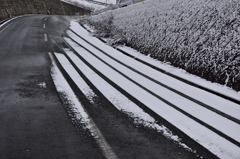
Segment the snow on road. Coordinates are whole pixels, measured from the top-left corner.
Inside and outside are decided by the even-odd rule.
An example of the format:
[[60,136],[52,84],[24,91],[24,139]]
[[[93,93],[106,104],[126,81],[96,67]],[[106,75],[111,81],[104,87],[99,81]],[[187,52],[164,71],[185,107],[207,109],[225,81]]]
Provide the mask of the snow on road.
[[55,62],[53,57],[50,52],[49,54],[52,64],[51,75],[55,85],[58,92],[64,95],[69,101],[73,109],[78,120],[79,120],[83,123],[86,124],[86,127],[92,127],[90,123],[90,119],[88,115],[83,108],[83,107],[79,101],[78,100],[76,96],[71,89],[69,85],[65,79],[61,72],[57,66],[56,62]]
[[[96,87],[117,109],[122,112],[127,114],[134,119],[135,124],[140,124],[146,127],[154,129],[161,133],[165,136],[178,143],[185,148],[189,150],[191,150],[188,146],[183,143],[181,143],[181,138],[180,140],[178,136],[173,135],[173,134],[169,129],[162,125],[158,125],[156,120],[152,118],[149,114],[145,113],[143,110],[117,90],[93,71],[85,64],[71,51],[65,48],[65,52],[68,57],[76,64],[79,70],[86,70],[81,72],[96,86]],[[80,76],[76,74],[72,67],[71,71],[69,66],[67,72],[71,72],[71,77],[75,77],[73,79],[82,92],[93,92],[91,88],[84,82],[78,82],[78,80],[82,78],[77,76]],[[84,93],[87,98],[91,101],[91,97],[95,96],[95,94],[91,93],[90,97],[88,93]]]
[[66,43],[76,52],[74,53],[65,49],[66,55],[91,82],[100,91],[120,110],[125,110],[129,113],[137,114],[141,118],[151,123],[155,123],[154,119],[152,118],[133,102],[124,96],[128,94],[176,127],[214,154],[221,158],[232,159],[237,159],[240,155],[240,150],[239,146],[240,138],[238,134],[240,130],[239,119],[240,109],[239,105],[235,103],[185,83],[158,71],[130,57],[125,55],[102,42],[93,36],[76,22],[72,22],[70,29],[67,33],[70,38],[65,38]]
[[[99,129],[87,113],[82,105],[79,101],[75,94],[59,69],[51,53],[49,53],[49,54],[52,64],[51,74],[55,85],[58,92],[64,95],[65,97],[68,101],[71,106],[75,116],[82,124],[84,124],[86,129],[90,131],[91,134],[94,138],[98,144],[102,151],[106,159],[118,159],[118,158],[109,145]],[[79,83],[82,89],[88,96],[90,94],[93,95],[95,94],[86,86],[86,84],[82,78],[77,74],[76,73],[73,68],[63,54],[55,54],[57,57],[63,68],[64,67],[70,74],[71,72],[71,77]]]

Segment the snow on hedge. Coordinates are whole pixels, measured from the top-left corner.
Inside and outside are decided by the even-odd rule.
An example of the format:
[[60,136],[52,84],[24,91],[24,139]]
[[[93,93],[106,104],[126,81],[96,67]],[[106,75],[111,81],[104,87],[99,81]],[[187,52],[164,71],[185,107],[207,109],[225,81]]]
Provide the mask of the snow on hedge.
[[127,44],[146,54],[150,54],[153,57],[165,62],[171,63],[173,65],[184,69],[189,72],[218,83],[224,84],[240,92],[240,0],[149,0],[123,8],[110,11],[90,17],[87,21],[91,24],[102,34],[106,36],[110,36]]

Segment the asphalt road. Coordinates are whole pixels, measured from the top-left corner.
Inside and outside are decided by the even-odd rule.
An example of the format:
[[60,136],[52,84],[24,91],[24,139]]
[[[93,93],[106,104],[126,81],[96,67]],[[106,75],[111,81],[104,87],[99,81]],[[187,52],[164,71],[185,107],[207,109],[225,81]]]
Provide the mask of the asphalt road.
[[[68,19],[58,16],[27,16],[14,20],[0,29],[0,159],[80,159],[99,159],[104,158],[94,139],[90,136],[88,132],[73,124],[65,106],[61,101],[56,91],[50,75],[50,61],[48,55],[50,51],[60,52],[59,48],[55,46],[55,41],[59,46],[64,47],[62,39],[62,35],[64,31],[68,26]],[[134,124],[133,120],[124,114],[116,110],[105,98],[100,95],[95,100],[95,104],[90,104],[83,99],[86,109],[118,157],[124,159],[153,159],[161,158],[165,159],[172,158],[190,159],[197,158],[199,154],[194,153],[183,148],[176,143],[168,139],[161,134]],[[207,157],[210,152],[206,152]]]
[[103,158],[93,139],[82,131],[75,128],[68,116],[63,106],[58,97],[51,79],[50,72],[50,63],[48,55],[49,45],[45,41],[44,36],[45,30],[43,27],[44,20],[50,28],[48,31],[52,38],[60,38],[63,29],[67,27],[67,22],[64,18],[56,17],[46,18],[43,16],[30,16],[28,17],[18,18],[0,30],[0,158],[3,159],[56,159],[94,158]]

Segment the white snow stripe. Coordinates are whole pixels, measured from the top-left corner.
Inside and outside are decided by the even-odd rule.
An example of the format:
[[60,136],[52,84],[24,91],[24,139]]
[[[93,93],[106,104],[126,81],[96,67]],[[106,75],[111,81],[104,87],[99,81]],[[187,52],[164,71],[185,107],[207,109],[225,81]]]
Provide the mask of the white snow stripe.
[[202,86],[202,87],[223,95],[227,97],[229,97],[235,100],[240,101],[240,92],[236,92],[236,91],[224,85],[219,84],[208,81],[207,80],[195,75],[189,73],[182,69],[174,67],[167,63],[164,63],[158,60],[152,58],[148,55],[145,55],[132,48],[126,46],[119,45],[117,48],[134,57],[161,70],[163,70],[173,75],[174,76],[181,78],[184,80],[189,81],[197,85]]
[[[179,137],[173,134],[169,129],[162,125],[158,125],[156,120],[146,113],[139,107],[120,92],[117,90],[98,75],[94,72],[92,72],[92,76],[91,81],[100,92],[121,112],[125,113],[134,119],[135,124],[141,124],[146,127],[154,129],[161,133],[168,138],[175,141],[180,145],[185,148],[189,150],[191,150],[190,148],[180,141]],[[92,93],[91,94],[90,96],[88,92],[93,92],[93,91],[84,80],[84,82],[79,82],[79,76],[78,79],[76,75],[76,70],[73,71],[70,67],[67,71],[67,72],[71,72],[71,77],[75,82],[75,83],[78,87],[85,95],[91,102],[92,98],[93,97],[97,95]],[[68,49],[64,49],[65,52],[68,56],[70,53],[71,59],[71,55],[76,56]],[[74,58],[78,60],[78,57]],[[68,64],[70,65],[69,61]]]
[[[120,68],[122,67],[118,65],[124,65],[124,67],[129,69],[133,71],[133,72],[128,74],[133,75],[135,76],[132,80],[137,79],[139,78],[135,77],[138,76],[142,76],[149,81],[153,82],[156,86],[151,88],[151,86],[146,83],[145,84],[147,89],[154,90],[154,89],[157,91],[153,91],[154,93],[159,95],[164,92],[161,91],[159,94],[160,89],[158,89],[156,90],[157,87],[165,89],[168,92],[175,93],[181,98],[185,105],[186,105],[187,102],[193,103],[193,105],[197,105],[214,112],[230,120],[239,124],[240,124],[240,116],[238,115],[240,112],[239,113],[235,111],[235,114],[231,114],[231,115],[228,114],[223,111],[216,109],[213,107],[200,101],[195,99],[190,96],[185,94],[182,92],[178,91],[178,90],[171,87],[146,75],[127,64],[119,60],[115,57],[107,53],[96,48],[98,50],[93,52],[98,52],[98,53],[94,55],[97,56],[103,60],[105,61],[109,61],[109,59],[113,62],[107,62],[110,64],[116,68],[117,68],[117,70],[124,74],[125,73],[126,75],[125,71],[123,72]],[[83,41],[88,43],[88,42],[80,38],[81,39],[76,42],[80,42],[81,46]],[[144,82],[140,80],[139,80],[137,81],[139,81],[138,84],[140,84]],[[164,97],[165,93],[164,94],[160,96],[163,97]],[[129,57],[135,59],[137,59],[133,57]],[[89,48],[89,45],[86,47]],[[99,55],[99,50],[100,52],[100,54]],[[104,58],[102,57],[103,55],[104,57]],[[91,43],[90,46],[91,48]],[[240,111],[240,106],[239,109]]]
[[[102,59],[128,77],[135,81],[141,85],[143,84],[146,88],[159,96],[176,105],[183,110],[211,126],[239,142],[240,141],[240,137],[238,132],[240,131],[240,125],[225,118],[187,99],[165,88],[136,73],[108,57],[101,52],[96,49],[85,42],[81,39],[77,39],[78,37],[73,36],[76,34],[71,34],[71,32],[67,32],[71,37],[75,38],[78,42],[86,47],[96,55]],[[85,50],[78,51],[78,48],[73,45],[70,40],[66,39],[71,46],[85,59],[96,68],[102,68],[100,72],[105,72],[105,75],[108,75],[106,70],[113,72],[115,71],[109,68],[102,62]],[[111,78],[114,82],[114,76],[110,76],[110,80]],[[119,78],[125,78],[121,75],[118,74]],[[115,80],[115,84],[116,83],[119,82]],[[225,128],[227,124],[228,129]],[[103,69],[107,67],[109,69]]]
[[[70,102],[70,103],[76,112],[75,111],[77,119],[81,120],[83,123],[87,125],[90,124],[89,116],[88,115],[81,104],[78,100],[76,96],[67,82],[61,72],[57,66],[57,65],[53,57],[52,53],[49,53],[49,58],[50,56],[52,66],[51,71],[51,75],[57,90],[59,93],[63,93]],[[86,127],[90,127],[92,126],[88,126]]]
[[[240,107],[239,105],[224,99],[220,97],[200,89],[189,85],[181,81],[174,79],[174,78],[159,72],[155,70],[150,67],[143,64],[125,55],[113,48],[107,45],[98,39],[94,37],[91,36],[87,30],[86,30],[77,23],[72,21],[71,25],[71,29],[73,30],[88,41],[89,42],[95,45],[96,45],[110,55],[119,60],[123,62],[127,65],[129,65],[140,72],[141,72],[155,80],[160,82],[173,88],[195,99],[212,107],[213,108],[222,112],[237,119],[240,119]],[[78,41],[81,41],[81,44],[84,44],[83,40],[82,40],[72,33],[71,36],[72,37]]]
[[[82,92],[88,99],[90,103],[93,103],[93,99],[92,98],[98,95],[95,94],[95,93],[82,78],[70,63],[67,59],[64,60],[62,60],[61,63],[62,66],[66,71],[69,75],[72,80],[73,80],[75,84],[76,83],[78,87]],[[58,57],[61,55],[57,55],[56,53],[56,57]]]
[[[51,54],[49,52],[49,55],[51,59],[53,67],[52,68],[52,77],[57,88],[58,92],[64,93],[72,104],[73,109],[74,108],[76,116],[78,117],[78,119],[82,120],[88,130],[89,130],[101,149],[104,155],[107,159],[118,159],[118,158],[109,145],[99,129],[87,113],[84,108],[81,104],[71,88],[63,76],[61,72],[58,68]],[[61,65],[70,73],[72,73],[73,69],[69,64],[66,58],[63,54],[55,54],[58,58],[59,61],[61,61]],[[81,77],[78,81],[82,80]],[[75,75],[74,75],[70,77],[75,77]],[[67,69],[70,68],[70,70]]]
[[[227,140],[221,137],[215,133],[191,119],[174,109],[170,107],[161,101],[140,88],[131,82],[122,77],[114,71],[113,71],[104,65],[100,64],[95,60],[87,58],[86,60],[93,60],[90,64],[94,64],[96,69],[100,69],[103,74],[113,80],[123,89],[129,93],[135,98],[140,101],[147,106],[156,113],[174,125],[189,136],[218,156],[222,158],[237,158],[240,154],[239,147],[238,147]],[[88,72],[90,72],[89,68],[72,54],[68,54],[71,58],[74,61],[78,60],[76,63],[80,69],[84,72],[87,77],[89,78]],[[68,41],[70,45],[83,55],[85,55],[86,50],[78,46],[70,41]],[[86,55],[90,55],[88,53]]]

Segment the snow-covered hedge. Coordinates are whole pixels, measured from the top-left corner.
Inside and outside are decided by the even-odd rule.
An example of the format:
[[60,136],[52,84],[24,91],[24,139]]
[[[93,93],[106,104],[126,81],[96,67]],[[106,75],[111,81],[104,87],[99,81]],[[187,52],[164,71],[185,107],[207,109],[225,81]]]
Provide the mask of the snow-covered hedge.
[[89,18],[88,22],[94,26],[106,35],[115,37],[144,53],[149,55],[162,61],[168,62],[177,67],[183,68],[189,72],[207,79],[211,81],[221,83],[240,91],[240,0],[147,0],[147,1],[116,10],[106,12]]

